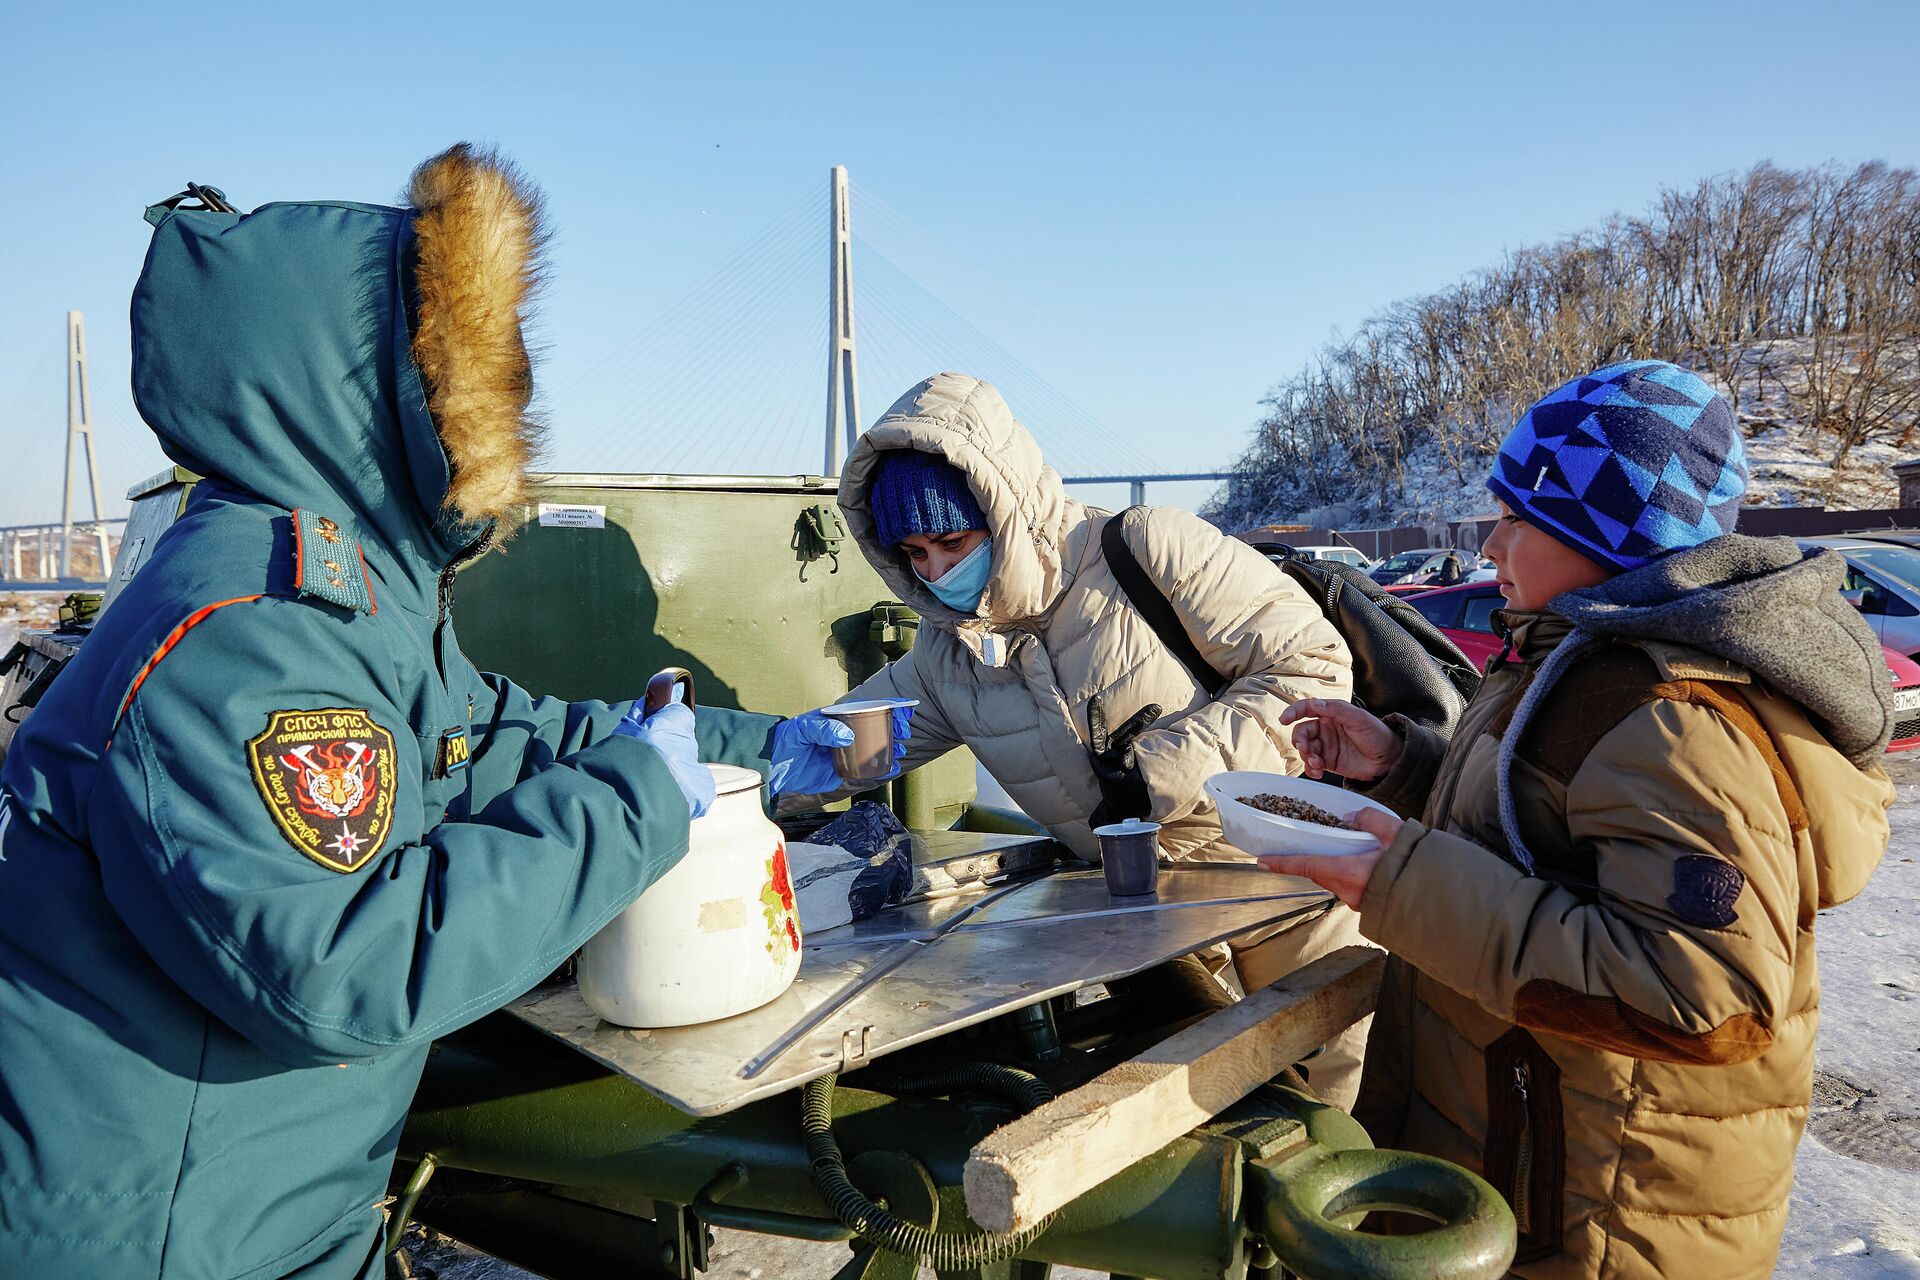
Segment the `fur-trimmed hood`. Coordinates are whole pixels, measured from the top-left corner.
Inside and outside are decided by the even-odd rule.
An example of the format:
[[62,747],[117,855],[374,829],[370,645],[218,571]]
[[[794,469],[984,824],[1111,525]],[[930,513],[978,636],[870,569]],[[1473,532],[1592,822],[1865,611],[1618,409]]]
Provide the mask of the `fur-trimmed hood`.
[[526,470],[543,432],[530,411],[533,372],[523,328],[530,302],[542,279],[546,236],[542,196],[510,163],[462,143],[420,165],[409,184],[416,249],[414,283],[418,304],[410,348],[453,473],[443,503],[470,521],[495,520],[524,498]]
[[210,478],[285,508],[301,507],[356,522],[363,547],[388,553],[407,576],[435,572],[524,496],[524,475],[540,433],[529,409],[533,382],[522,327],[540,276],[544,238],[539,194],[503,159],[461,143],[420,165],[409,184],[407,208],[329,201],[267,204],[245,214],[155,206],[153,240],[132,300],[133,386],[137,406],[173,460]]

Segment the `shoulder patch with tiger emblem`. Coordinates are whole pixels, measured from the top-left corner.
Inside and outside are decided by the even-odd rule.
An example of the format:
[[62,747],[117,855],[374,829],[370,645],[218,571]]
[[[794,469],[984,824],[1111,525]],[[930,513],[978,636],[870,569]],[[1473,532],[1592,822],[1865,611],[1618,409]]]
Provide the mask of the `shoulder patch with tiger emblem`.
[[358,870],[380,850],[391,831],[395,799],[396,753],[393,735],[375,722],[366,709],[331,708],[312,710],[281,710],[270,713],[265,731],[248,742],[249,767],[256,786],[276,826],[295,849],[330,870],[344,874]]

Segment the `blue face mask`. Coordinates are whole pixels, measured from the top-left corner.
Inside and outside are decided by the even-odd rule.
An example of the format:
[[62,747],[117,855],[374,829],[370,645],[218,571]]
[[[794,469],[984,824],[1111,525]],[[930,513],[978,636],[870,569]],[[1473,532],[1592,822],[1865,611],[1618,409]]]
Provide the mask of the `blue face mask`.
[[981,541],[973,551],[955,563],[936,581],[922,580],[930,591],[944,604],[957,612],[970,614],[976,612],[991,573],[991,537]]

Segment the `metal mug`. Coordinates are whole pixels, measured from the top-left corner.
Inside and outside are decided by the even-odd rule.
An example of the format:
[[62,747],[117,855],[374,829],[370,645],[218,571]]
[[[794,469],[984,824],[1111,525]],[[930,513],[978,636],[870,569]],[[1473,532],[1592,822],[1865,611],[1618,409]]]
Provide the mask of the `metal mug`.
[[1094,829],[1102,854],[1102,866],[1110,897],[1137,897],[1156,893],[1159,874],[1157,835],[1159,824],[1139,819],[1129,819],[1125,822],[1105,825]]
[[845,781],[854,785],[872,785],[892,777],[896,771],[892,725],[894,708],[903,704],[896,700],[881,699],[863,702],[837,704],[822,709],[822,714],[846,725],[855,734],[851,745],[832,749],[835,769]]

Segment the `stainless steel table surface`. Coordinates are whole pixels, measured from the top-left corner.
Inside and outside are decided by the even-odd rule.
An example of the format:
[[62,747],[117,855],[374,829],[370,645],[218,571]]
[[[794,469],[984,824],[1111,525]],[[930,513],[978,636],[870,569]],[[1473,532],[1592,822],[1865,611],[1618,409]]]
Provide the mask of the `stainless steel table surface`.
[[[852,1070],[889,1053],[1043,1000],[1135,972],[1265,925],[1326,909],[1330,896],[1244,865],[1187,863],[1162,873],[1156,899],[1111,898],[1099,869],[1067,869],[994,883],[958,881],[953,889],[805,939],[800,975],[784,995],[759,1009],[714,1022],[672,1029],[634,1030],[605,1023],[587,1008],[571,978],[537,988],[508,1006],[507,1012],[580,1051],[692,1115],[715,1115],[788,1090],[828,1072]],[[859,984],[870,970],[893,966],[754,1073],[747,1071],[791,1030]],[[1012,884],[1018,885],[936,940],[923,940],[984,896]],[[969,856],[952,833],[939,833],[942,855]]]

